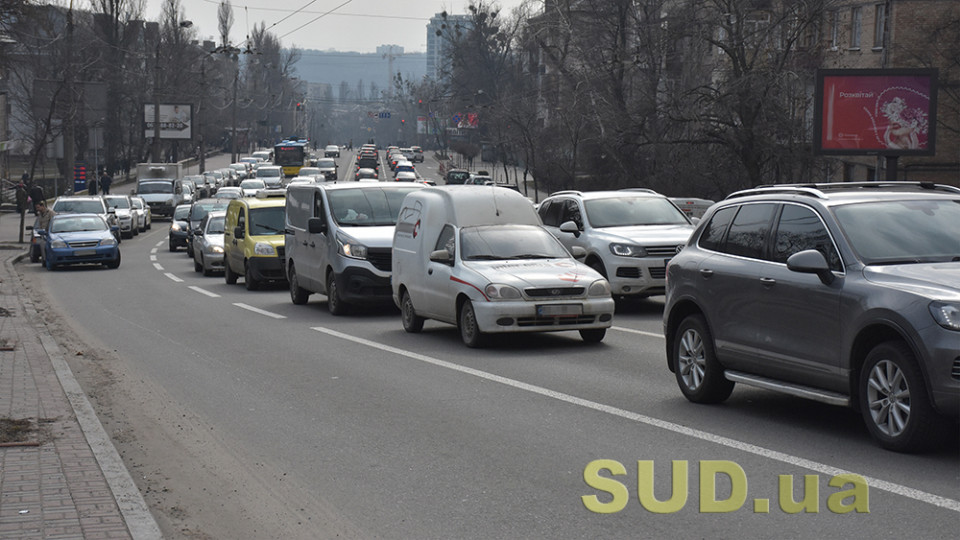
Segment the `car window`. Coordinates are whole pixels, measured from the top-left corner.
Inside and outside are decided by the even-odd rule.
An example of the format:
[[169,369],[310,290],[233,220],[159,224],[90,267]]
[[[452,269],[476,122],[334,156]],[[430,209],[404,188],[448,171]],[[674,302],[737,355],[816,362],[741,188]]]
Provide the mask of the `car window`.
[[50,228],[51,233],[75,232],[88,231],[101,231],[106,230],[106,225],[101,218],[90,216],[88,217],[73,217],[57,219],[52,221]]
[[960,221],[960,200],[904,200],[861,203],[836,207],[833,211],[844,234],[854,249],[865,264],[898,264],[922,262],[943,262],[960,260],[960,243],[957,236],[957,225]]
[[190,213],[190,206],[179,206],[175,208],[173,220],[178,220],[183,221],[187,219]]
[[801,251],[815,249],[823,254],[831,269],[835,271],[842,271],[841,260],[828,231],[817,213],[811,209],[803,206],[792,204],[785,204],[782,210],[772,248],[771,258],[774,262],[785,263],[790,256]]
[[225,217],[221,216],[219,217],[215,217],[208,220],[206,228],[206,234],[224,234],[225,230]]
[[322,218],[325,216],[323,206],[323,200],[321,194],[318,192],[314,192],[313,208],[313,212],[312,217]]
[[716,211],[705,228],[699,240],[699,246],[704,249],[720,251],[724,237],[728,227],[739,206],[730,206]]
[[54,205],[52,209],[57,213],[92,213],[101,214],[105,213],[105,208],[103,203],[99,200],[58,200]]
[[729,254],[753,258],[762,258],[764,243],[769,232],[773,215],[778,205],[774,204],[761,203],[759,204],[745,204],[741,206],[729,229],[723,251]]
[[433,250],[446,250],[450,255],[452,261],[455,255],[455,228],[451,225],[447,224],[443,228],[439,236],[436,244]]
[[583,227],[583,222],[578,202],[572,198],[564,202],[560,220],[561,224],[568,221],[573,221],[581,230]]

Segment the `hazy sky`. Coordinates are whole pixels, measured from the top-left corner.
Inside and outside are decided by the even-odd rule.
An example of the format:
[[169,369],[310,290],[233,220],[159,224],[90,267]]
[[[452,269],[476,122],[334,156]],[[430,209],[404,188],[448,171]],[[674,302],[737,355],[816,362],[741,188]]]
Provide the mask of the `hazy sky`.
[[[426,26],[432,16],[445,10],[452,14],[467,13],[468,0],[231,0],[234,22],[231,33],[231,42],[241,45],[250,29],[262,22],[266,23],[268,31],[280,39],[282,45],[308,49],[373,52],[381,45],[401,45],[405,52],[426,52]],[[180,0],[185,19],[193,22],[198,38],[218,40],[217,9],[222,0]],[[145,0],[145,19],[159,21],[166,0]],[[505,15],[521,4],[524,0],[497,0]]]

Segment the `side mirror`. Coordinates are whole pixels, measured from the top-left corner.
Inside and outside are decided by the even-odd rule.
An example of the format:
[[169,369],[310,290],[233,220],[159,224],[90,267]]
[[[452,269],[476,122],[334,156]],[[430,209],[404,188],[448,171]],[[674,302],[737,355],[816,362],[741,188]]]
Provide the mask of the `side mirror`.
[[328,229],[326,221],[322,218],[313,217],[315,218],[309,218],[307,224],[307,229],[308,233],[315,234],[326,233]]
[[[25,227],[25,230],[34,230],[34,227],[31,225]],[[40,231],[39,228],[38,231]]]
[[561,232],[569,233],[573,234],[575,238],[579,238],[580,234],[580,230],[576,223],[572,221],[567,221],[562,223],[559,228]]
[[40,236],[45,237],[47,236],[47,230],[43,229],[37,229],[36,228],[35,233]]
[[786,261],[788,270],[800,273],[811,273],[816,274],[825,285],[829,285],[833,282],[835,278],[823,254],[816,250],[811,249],[798,252],[790,256]]
[[697,225],[702,220],[698,217],[692,217],[690,218],[693,225]]
[[238,226],[234,228],[234,237],[238,239],[243,239],[245,236],[244,229],[242,226]]
[[197,236],[202,236],[204,235],[203,230],[198,228],[194,231],[194,235]]
[[577,246],[572,246],[571,253],[574,258],[578,260],[583,260],[586,256],[587,252],[583,247]]
[[445,264],[452,265],[452,258],[450,253],[444,249],[439,250],[431,251],[429,258],[430,261]]

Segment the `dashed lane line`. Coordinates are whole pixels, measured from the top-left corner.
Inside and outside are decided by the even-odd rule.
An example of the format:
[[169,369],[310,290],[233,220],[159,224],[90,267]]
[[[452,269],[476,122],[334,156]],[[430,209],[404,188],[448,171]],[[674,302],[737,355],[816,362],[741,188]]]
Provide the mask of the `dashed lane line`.
[[221,295],[208,291],[200,287],[194,286],[188,286],[188,288],[202,294],[212,298],[217,298],[221,296]]
[[623,327],[613,326],[612,325],[611,329],[619,331],[641,335],[652,337],[662,338],[665,337],[661,334],[650,332],[632,329]]
[[249,311],[270,317],[276,319],[285,319],[288,317],[278,314],[274,313],[242,303],[233,303],[233,305]]
[[178,283],[182,283],[184,280],[178,277],[172,273],[167,272],[164,275],[173,281]]

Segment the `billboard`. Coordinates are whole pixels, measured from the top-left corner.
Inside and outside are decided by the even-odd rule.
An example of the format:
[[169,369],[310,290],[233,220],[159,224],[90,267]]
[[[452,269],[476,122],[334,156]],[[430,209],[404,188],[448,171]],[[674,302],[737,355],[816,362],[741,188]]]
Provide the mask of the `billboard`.
[[936,106],[937,94],[937,69],[877,69],[865,70],[839,69],[818,71],[815,104],[815,124],[814,151],[821,154],[844,155],[933,155],[935,151]]
[[[179,139],[188,140],[192,139],[192,104],[159,104],[160,139]],[[149,139],[154,137],[155,129],[155,116],[153,104],[144,104],[144,113],[145,137]]]

